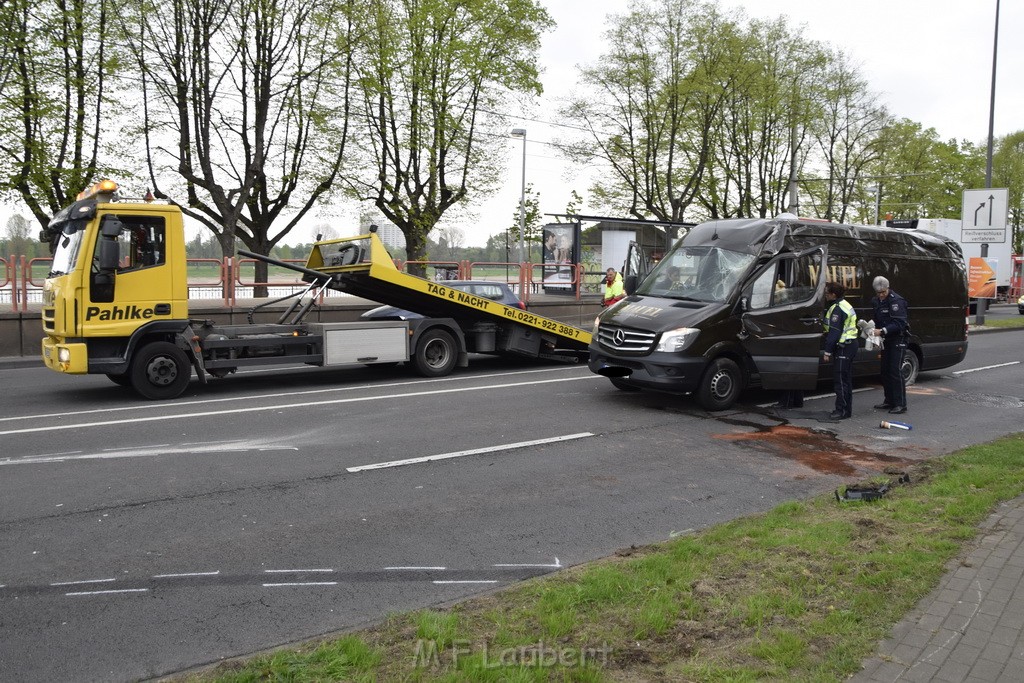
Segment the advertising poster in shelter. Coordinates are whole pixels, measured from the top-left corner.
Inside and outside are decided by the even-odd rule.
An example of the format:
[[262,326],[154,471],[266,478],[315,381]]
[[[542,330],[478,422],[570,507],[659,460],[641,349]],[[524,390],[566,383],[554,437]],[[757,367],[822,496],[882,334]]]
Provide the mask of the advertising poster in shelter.
[[580,258],[580,223],[553,223],[544,226],[542,235],[543,245],[543,287],[546,292],[575,294],[578,283],[575,275]]

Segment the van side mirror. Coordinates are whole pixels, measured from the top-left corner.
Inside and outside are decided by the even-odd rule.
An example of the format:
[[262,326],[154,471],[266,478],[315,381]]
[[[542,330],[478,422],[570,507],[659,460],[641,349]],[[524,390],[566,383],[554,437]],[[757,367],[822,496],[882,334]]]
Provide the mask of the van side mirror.
[[102,238],[98,244],[99,253],[98,256],[98,266],[101,271],[112,271],[116,270],[119,264],[120,256],[119,243],[113,239]]
[[637,281],[638,279],[636,275],[630,274],[632,275],[627,275],[624,279],[624,289],[627,294],[631,295],[635,293],[637,286]]

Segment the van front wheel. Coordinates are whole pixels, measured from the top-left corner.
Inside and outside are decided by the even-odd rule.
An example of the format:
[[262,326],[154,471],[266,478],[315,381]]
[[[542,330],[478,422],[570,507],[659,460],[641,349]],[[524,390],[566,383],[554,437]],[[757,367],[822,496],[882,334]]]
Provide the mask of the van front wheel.
[[719,358],[710,364],[702,378],[697,393],[698,401],[702,407],[709,411],[717,411],[724,410],[732,406],[738,398],[743,388],[743,374],[735,362],[727,358]]

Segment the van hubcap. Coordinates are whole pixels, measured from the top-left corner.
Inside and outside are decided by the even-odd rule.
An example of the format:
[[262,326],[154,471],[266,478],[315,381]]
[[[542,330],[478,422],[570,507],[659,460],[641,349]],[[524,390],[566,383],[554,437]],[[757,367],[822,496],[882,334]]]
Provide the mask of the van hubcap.
[[733,388],[734,384],[732,379],[728,372],[717,372],[711,380],[711,393],[717,398],[725,398],[729,396]]

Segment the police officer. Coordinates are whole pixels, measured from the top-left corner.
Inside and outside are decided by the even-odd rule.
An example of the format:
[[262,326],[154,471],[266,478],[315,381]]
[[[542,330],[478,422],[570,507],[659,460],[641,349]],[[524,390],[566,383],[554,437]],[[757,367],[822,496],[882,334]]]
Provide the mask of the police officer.
[[824,327],[826,336],[823,360],[833,362],[835,401],[835,410],[829,415],[829,419],[846,419],[852,417],[852,368],[858,346],[857,342],[858,334],[856,310],[845,300],[845,287],[837,282],[827,282],[825,289],[826,302],[831,304],[826,311]]
[[884,402],[876,405],[874,409],[886,409],[893,414],[907,413],[906,393],[904,380],[901,370],[909,334],[909,327],[907,301],[889,288],[889,282],[883,275],[873,279],[873,288],[877,295],[871,301],[873,307],[874,335],[884,340],[881,355],[881,373],[884,391]]

